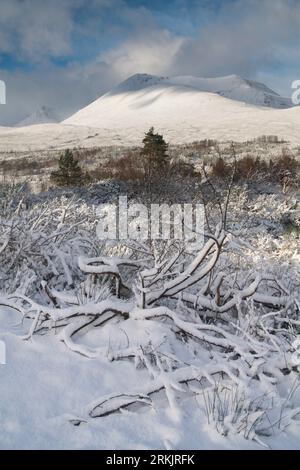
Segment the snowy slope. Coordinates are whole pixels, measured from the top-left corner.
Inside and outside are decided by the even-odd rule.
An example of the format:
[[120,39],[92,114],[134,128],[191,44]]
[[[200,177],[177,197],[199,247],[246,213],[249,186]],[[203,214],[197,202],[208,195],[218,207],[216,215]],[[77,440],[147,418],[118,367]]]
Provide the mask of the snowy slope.
[[35,112],[28,116],[24,119],[16,124],[16,127],[21,127],[47,123],[58,123],[59,121],[58,117],[55,112],[52,108],[46,106],[42,106],[42,107],[35,111]]
[[170,79],[170,83],[188,86],[195,88],[201,91],[205,91],[219,94],[220,95],[235,100],[258,106],[264,106],[281,109],[282,109],[294,106],[289,98],[282,97],[262,83],[245,79],[235,75],[229,75],[231,76],[212,78],[199,78],[191,76],[184,76],[174,77]]
[[94,122],[93,126],[82,126],[79,119],[77,124],[43,124],[19,128],[0,128],[0,152],[71,148],[80,146],[85,148],[99,146],[125,146],[140,145],[145,132],[153,125],[172,144],[180,144],[189,143],[207,138],[228,141],[232,140],[241,142],[264,135],[276,135],[288,141],[293,145],[300,145],[299,125],[300,121],[300,107],[284,110],[276,110],[268,108],[260,108],[236,102],[211,94],[203,93],[200,102],[195,102],[192,92],[190,98],[186,97],[183,101],[173,99],[160,101],[156,95],[152,95],[152,99],[157,101],[151,110],[147,106],[144,110],[140,102],[136,109],[124,110],[116,96],[113,101],[112,107],[106,106],[103,113],[96,112],[91,115]]

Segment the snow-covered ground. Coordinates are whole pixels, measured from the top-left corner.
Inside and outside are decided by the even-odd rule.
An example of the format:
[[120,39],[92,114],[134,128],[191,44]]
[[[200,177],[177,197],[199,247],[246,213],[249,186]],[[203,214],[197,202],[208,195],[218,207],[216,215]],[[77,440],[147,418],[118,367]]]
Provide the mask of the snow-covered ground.
[[[100,396],[136,387],[137,379],[140,384],[148,380],[147,373],[135,370],[134,365],[126,362],[109,362],[102,358],[87,359],[71,352],[55,337],[38,337],[26,342],[17,336],[15,324],[20,320],[12,311],[2,309],[0,313],[1,339],[5,340],[7,349],[7,364],[0,366],[0,406],[1,426],[0,449],[60,448],[127,449],[156,448],[230,448],[241,447],[254,448],[258,446],[243,439],[234,440],[222,439],[218,434],[205,429],[205,419],[193,398],[183,400],[183,413],[178,421],[162,402],[157,410],[144,409],[140,412],[129,412],[88,421],[76,427],[68,421],[73,418],[88,419],[84,414],[87,404],[92,402]],[[120,330],[118,340],[125,341]],[[289,441],[289,445],[293,448],[293,441]]]
[[[136,370],[134,364],[126,361],[109,362],[106,358],[89,359],[69,351],[56,335],[50,336],[37,336],[26,342],[19,336],[27,330],[17,325],[21,319],[11,310],[1,308],[0,313],[0,339],[5,341],[7,353],[7,365],[0,365],[0,420],[1,426],[0,449],[208,449],[263,449],[264,447],[239,435],[222,436],[208,425],[202,404],[193,395],[179,394],[178,403],[181,413],[174,413],[163,395],[157,397],[155,409],[146,407],[96,419],[89,418],[87,414],[87,405],[93,402],[99,397],[128,390],[137,389],[148,382],[148,373],[144,370]],[[272,449],[300,449],[299,425],[295,422],[285,431],[266,441]],[[110,331],[106,330],[100,334],[96,332],[90,340],[90,344],[106,345]],[[124,343],[124,332],[120,329],[111,340],[115,343]],[[144,329],[146,325],[142,322],[133,326],[137,329]],[[76,427],[71,421],[80,419],[84,421]],[[286,388],[292,387],[290,381],[286,379]],[[127,327],[123,323],[122,330]]]
[[[96,109],[84,110],[81,116],[74,117],[73,123],[35,125],[24,128],[0,128],[0,151],[9,151],[38,150],[80,147],[123,146],[134,146],[139,145],[146,131],[153,125],[172,145],[188,143],[204,139],[214,139],[222,141],[232,141],[242,142],[264,135],[275,135],[288,141],[295,146],[300,144],[299,130],[300,108],[293,108],[286,110],[277,110],[266,108],[259,108],[231,101],[213,94],[202,93],[194,97],[194,92],[185,91],[186,97],[176,93],[172,97],[172,89],[164,90],[162,97],[156,88],[145,97],[141,92],[136,92],[136,104],[132,96],[128,97],[129,104],[126,98],[117,95],[102,105],[100,110]],[[143,109],[144,99],[151,100],[153,104],[148,108],[147,103]],[[89,125],[80,125],[81,119],[85,116]]]

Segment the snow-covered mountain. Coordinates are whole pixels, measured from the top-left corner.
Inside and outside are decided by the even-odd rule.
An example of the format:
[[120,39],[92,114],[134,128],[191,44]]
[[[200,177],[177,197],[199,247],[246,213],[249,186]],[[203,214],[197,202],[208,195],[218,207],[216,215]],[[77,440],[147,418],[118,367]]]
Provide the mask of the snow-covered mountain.
[[265,107],[262,109],[279,108],[287,108],[292,105],[291,101],[278,95],[263,84],[243,79],[235,75],[220,78],[206,79],[187,76],[167,78],[144,74],[137,74],[126,80],[106,94],[64,121],[66,124],[90,126],[104,128],[122,128],[146,126],[151,123],[157,126],[171,126],[176,122],[189,122],[192,126],[201,118],[212,113],[221,118],[237,109],[245,110],[245,103],[250,108]]
[[34,125],[38,124],[53,123],[58,123],[59,119],[55,111],[51,108],[46,106],[42,106],[37,110],[35,112],[28,116],[24,119],[16,124],[15,127],[22,127]]
[[[206,93],[212,93],[231,100],[256,106],[260,106],[278,109],[285,109],[293,106],[290,99],[282,97],[262,83],[245,79],[236,75],[214,78],[202,78],[191,76],[185,76],[165,77],[146,74],[135,74],[92,103],[65,120],[64,123],[92,127],[121,128],[139,125],[145,117],[147,123],[153,116],[153,124],[160,125],[171,118],[170,125],[175,118],[178,111],[185,122],[188,118],[191,100],[193,107],[202,108],[207,105]],[[41,124],[57,123],[61,121],[56,112],[50,107],[42,106],[35,112],[16,124],[15,127],[24,127]],[[169,110],[175,108],[177,112],[170,116]]]
[[281,109],[288,108],[293,106],[291,99],[287,98],[281,96],[265,85],[259,82],[245,79],[237,75],[231,75],[223,77],[211,78],[201,78],[193,76],[160,77],[146,74],[137,74],[130,77],[112,90],[108,95],[112,95],[116,93],[134,92],[148,87],[168,85],[188,87],[199,91],[215,93],[228,98],[239,101],[258,106],[264,106]]
[[[299,125],[300,119],[300,106],[289,107],[289,100],[281,97],[264,85],[242,79],[236,76],[211,79],[204,79],[193,77],[180,77],[166,78],[143,74],[139,74],[129,78],[95,101],[60,123],[41,124],[18,128],[0,128],[0,150],[14,150],[53,149],[79,146],[84,147],[132,145],[139,145],[146,131],[153,125],[171,144],[181,144],[208,138],[224,141],[244,141],[264,135],[276,135],[289,141],[294,145],[300,145]],[[287,109],[279,109],[284,104]]]

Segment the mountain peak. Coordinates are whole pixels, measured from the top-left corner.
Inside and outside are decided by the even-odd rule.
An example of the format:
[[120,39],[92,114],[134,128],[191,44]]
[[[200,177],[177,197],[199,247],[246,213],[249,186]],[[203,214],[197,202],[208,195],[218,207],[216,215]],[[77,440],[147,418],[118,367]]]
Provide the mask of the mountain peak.
[[44,105],[39,108],[33,113],[28,116],[21,121],[16,124],[15,127],[23,127],[37,124],[52,123],[58,123],[59,119],[55,111],[50,107]]
[[125,80],[111,90],[108,94],[116,94],[120,93],[137,91],[144,88],[151,86],[155,86],[169,79],[165,78],[167,77],[157,76],[145,73],[136,73]]

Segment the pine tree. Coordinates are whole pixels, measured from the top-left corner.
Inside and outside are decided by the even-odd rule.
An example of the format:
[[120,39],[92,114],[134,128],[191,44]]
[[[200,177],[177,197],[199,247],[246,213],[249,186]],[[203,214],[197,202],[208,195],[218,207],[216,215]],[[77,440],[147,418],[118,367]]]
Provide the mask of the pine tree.
[[147,194],[148,202],[151,203],[161,199],[162,194],[168,185],[170,177],[170,160],[167,152],[168,150],[168,145],[165,141],[162,135],[154,132],[154,128],[152,126],[143,138],[143,147],[141,151],[140,158],[143,176],[143,188]]
[[81,168],[77,160],[75,159],[71,150],[67,149],[64,154],[61,155],[59,161],[59,169],[51,173],[51,181],[59,186],[79,186],[85,183],[85,178]]
[[149,131],[145,135],[143,142],[143,148],[141,153],[145,160],[151,167],[152,171],[156,171],[164,168],[169,162],[169,157],[167,153],[168,145],[165,141],[162,135],[154,133],[154,129],[152,126]]

